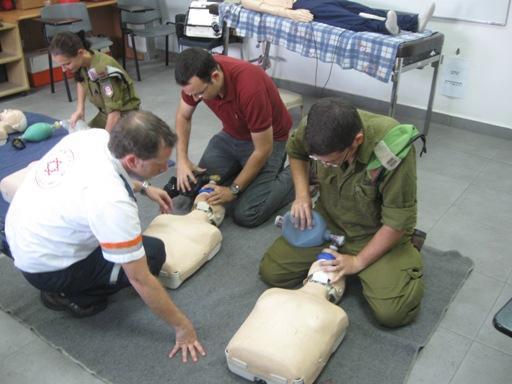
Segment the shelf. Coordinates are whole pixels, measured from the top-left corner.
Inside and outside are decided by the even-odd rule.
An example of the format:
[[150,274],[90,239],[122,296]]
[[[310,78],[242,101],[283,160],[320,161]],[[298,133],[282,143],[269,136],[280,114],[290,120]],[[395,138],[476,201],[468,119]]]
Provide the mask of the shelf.
[[2,64],[6,64],[12,62],[22,59],[22,56],[19,54],[17,55],[5,52],[0,52],[0,65]]
[[3,31],[11,30],[16,28],[16,25],[12,24],[4,23],[3,24],[0,28],[0,32]]
[[0,27],[0,64],[6,75],[6,81],[0,82],[0,97],[6,96],[21,92],[27,91],[29,87],[25,64],[24,58],[22,50],[19,32],[17,25],[3,23],[2,27]]

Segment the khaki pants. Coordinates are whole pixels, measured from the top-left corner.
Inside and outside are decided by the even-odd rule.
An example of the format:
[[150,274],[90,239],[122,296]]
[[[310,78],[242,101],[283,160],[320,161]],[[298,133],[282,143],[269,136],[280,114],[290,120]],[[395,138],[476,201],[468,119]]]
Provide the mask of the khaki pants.
[[[422,263],[420,254],[413,246],[409,239],[405,238],[390,251],[358,274],[363,288],[363,293],[377,320],[381,324],[388,327],[397,327],[410,323],[418,314],[424,290],[422,278]],[[299,248],[290,245],[283,237],[279,237],[267,251],[260,263],[260,274],[263,280],[273,286],[292,288],[302,283],[312,263],[323,248],[327,248],[328,244],[319,247]],[[339,252],[354,255],[358,253],[370,239],[365,241],[345,244]]]

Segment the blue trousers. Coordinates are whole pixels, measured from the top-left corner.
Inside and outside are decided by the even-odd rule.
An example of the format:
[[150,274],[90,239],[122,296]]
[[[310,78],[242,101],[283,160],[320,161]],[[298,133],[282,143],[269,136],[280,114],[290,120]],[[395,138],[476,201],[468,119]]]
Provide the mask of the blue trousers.
[[[390,33],[385,27],[385,22],[366,18],[359,16],[360,12],[367,13],[386,18],[387,11],[374,9],[355,2],[343,0],[297,0],[293,5],[293,9],[308,9],[314,16],[314,21],[358,32],[365,31],[386,34]],[[400,14],[397,18],[398,25],[401,30],[416,32],[418,27],[418,15],[406,15]]]
[[[237,224],[247,227],[254,227],[260,225],[268,219],[279,209],[292,201],[294,197],[294,189],[290,171],[288,167],[283,169],[286,153],[286,141],[273,142],[273,152],[254,180],[250,184],[237,198],[228,209],[234,220]],[[221,177],[221,184],[230,185],[243,168],[254,149],[252,141],[238,140],[221,131],[211,139],[198,165],[207,169],[210,175],[216,174]]]
[[[85,307],[104,301],[111,295],[131,285],[126,275],[121,267],[104,259],[100,246],[86,258],[74,264],[63,270],[40,273],[32,273],[22,272],[27,281],[35,287],[43,291],[63,293],[73,302],[80,306]],[[153,275],[158,275],[166,257],[164,243],[159,239],[143,235],[143,243],[149,268]]]

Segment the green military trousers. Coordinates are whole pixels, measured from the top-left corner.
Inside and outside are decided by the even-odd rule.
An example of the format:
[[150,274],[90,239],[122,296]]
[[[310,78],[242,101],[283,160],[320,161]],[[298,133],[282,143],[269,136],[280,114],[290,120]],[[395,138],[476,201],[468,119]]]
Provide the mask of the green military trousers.
[[99,111],[93,119],[88,122],[89,127],[98,128],[104,128],[106,127],[107,119],[107,114],[101,111]]
[[[88,126],[94,128],[104,128],[106,127],[108,115],[102,111],[100,110],[99,110],[95,117],[91,120],[89,121]],[[121,117],[132,111],[130,110],[126,111],[121,112]],[[135,109],[133,110],[139,110],[137,109],[139,108]]]
[[[371,308],[378,322],[386,327],[397,327],[410,323],[418,314],[424,291],[422,276],[422,263],[420,254],[413,246],[409,238],[404,237],[393,249],[358,274],[362,284],[363,294]],[[311,265],[316,259],[321,250],[328,247],[328,242],[321,247],[298,248],[289,244],[283,237],[279,237],[267,251],[261,261],[260,266],[260,275],[265,282],[273,286],[288,288],[296,287],[304,280]],[[370,239],[364,241],[348,242],[340,249],[340,253],[356,255]]]

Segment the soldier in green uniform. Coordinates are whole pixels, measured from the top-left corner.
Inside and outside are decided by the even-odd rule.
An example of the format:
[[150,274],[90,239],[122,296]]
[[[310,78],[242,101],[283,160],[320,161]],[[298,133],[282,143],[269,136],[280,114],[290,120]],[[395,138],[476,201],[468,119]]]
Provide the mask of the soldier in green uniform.
[[417,215],[416,186],[416,159],[413,145],[396,168],[390,171],[380,168],[370,171],[368,166],[374,159],[376,146],[390,130],[397,126],[398,122],[389,117],[356,110],[353,106],[339,98],[327,98],[319,101],[312,107],[308,116],[288,140],[287,149],[295,187],[295,198],[290,211],[300,229],[312,226],[312,203],[309,187],[309,177],[310,167],[316,174],[319,184],[319,196],[315,208],[326,221],[330,230],[334,233],[346,235],[346,244],[338,251],[324,249],[327,245],[311,248],[297,248],[289,244],[283,237],[279,237],[264,255],[260,265],[260,273],[263,280],[271,285],[289,288],[296,286],[303,281],[311,264],[322,250],[335,255],[335,260],[322,262],[324,271],[335,273],[335,282],[349,275],[357,275],[362,283],[363,293],[378,322],[384,326],[395,327],[410,323],[418,314],[423,293],[422,264],[420,254],[411,242]]
[[53,61],[59,64],[64,71],[70,71],[74,73],[77,84],[77,107],[70,119],[72,127],[80,119],[84,118],[86,96],[99,110],[98,114],[87,124],[92,127],[104,128],[109,132],[122,115],[132,110],[139,109],[140,101],[134,88],[133,81],[118,62],[110,56],[98,51],[88,49],[88,43],[72,32],[63,32],[54,36],[49,48]]

